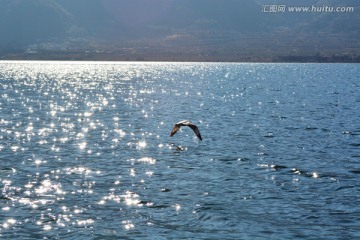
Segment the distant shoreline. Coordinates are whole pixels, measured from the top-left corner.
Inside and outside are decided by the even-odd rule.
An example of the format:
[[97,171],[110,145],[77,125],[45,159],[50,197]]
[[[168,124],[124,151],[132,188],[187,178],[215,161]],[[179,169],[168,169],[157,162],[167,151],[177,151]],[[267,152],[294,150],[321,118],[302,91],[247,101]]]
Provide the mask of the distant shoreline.
[[226,54],[203,54],[205,55],[186,53],[171,54],[153,53],[147,53],[143,54],[139,53],[135,54],[107,53],[94,53],[72,52],[60,52],[50,51],[52,52],[30,53],[0,53],[0,60],[38,60],[75,61],[146,61],[153,62],[151,61],[172,62],[253,62],[276,63],[284,62],[287,63],[344,63],[360,63],[360,55],[351,56],[347,54],[321,55],[317,54],[311,55],[279,55],[267,56],[232,54],[234,55]]

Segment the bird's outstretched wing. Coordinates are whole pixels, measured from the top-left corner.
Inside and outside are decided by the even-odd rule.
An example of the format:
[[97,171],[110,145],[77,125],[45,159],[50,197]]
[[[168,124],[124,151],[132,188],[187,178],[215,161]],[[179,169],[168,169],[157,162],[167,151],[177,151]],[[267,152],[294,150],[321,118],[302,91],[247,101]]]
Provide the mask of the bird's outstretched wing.
[[197,126],[193,124],[188,124],[188,125],[195,133],[197,137],[201,140],[202,140],[202,138],[199,130]]
[[175,124],[170,134],[170,137],[174,135],[180,128],[180,125],[176,124]]

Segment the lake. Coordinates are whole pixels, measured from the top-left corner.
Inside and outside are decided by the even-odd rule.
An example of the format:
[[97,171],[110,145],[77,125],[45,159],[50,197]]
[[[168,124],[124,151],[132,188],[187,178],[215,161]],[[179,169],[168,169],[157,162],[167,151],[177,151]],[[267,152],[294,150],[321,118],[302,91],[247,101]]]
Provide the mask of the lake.
[[[360,239],[360,69],[359,64],[279,64],[241,63],[81,62],[52,62],[0,61],[0,238],[5,239],[279,239]],[[184,126],[171,138],[170,133],[175,123],[187,119],[198,126],[204,140],[199,140],[190,128]]]

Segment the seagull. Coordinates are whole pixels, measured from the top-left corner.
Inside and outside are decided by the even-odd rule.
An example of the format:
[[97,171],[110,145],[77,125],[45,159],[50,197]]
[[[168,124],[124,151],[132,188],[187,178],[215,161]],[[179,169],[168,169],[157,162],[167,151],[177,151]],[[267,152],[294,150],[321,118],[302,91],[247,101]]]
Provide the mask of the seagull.
[[181,126],[187,126],[191,128],[195,133],[197,137],[201,140],[202,140],[202,138],[199,130],[197,126],[192,123],[188,120],[184,120],[182,121],[181,121],[175,124],[170,134],[170,138],[171,137],[179,130]]

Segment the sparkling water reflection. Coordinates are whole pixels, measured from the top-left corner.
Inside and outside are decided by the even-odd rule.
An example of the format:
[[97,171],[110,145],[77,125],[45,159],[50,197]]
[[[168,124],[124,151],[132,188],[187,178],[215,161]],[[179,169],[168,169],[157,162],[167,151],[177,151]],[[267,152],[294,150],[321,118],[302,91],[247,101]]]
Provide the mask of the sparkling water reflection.
[[[0,238],[11,239],[67,238],[94,239],[114,238],[143,239],[269,239],[300,239],[360,238],[360,206],[358,182],[360,178],[359,78],[360,72],[358,65],[318,64],[133,63],[61,62],[0,62],[0,189]],[[175,137],[169,138],[173,123],[189,118],[200,128],[204,141],[199,141],[190,129],[184,128]]]

